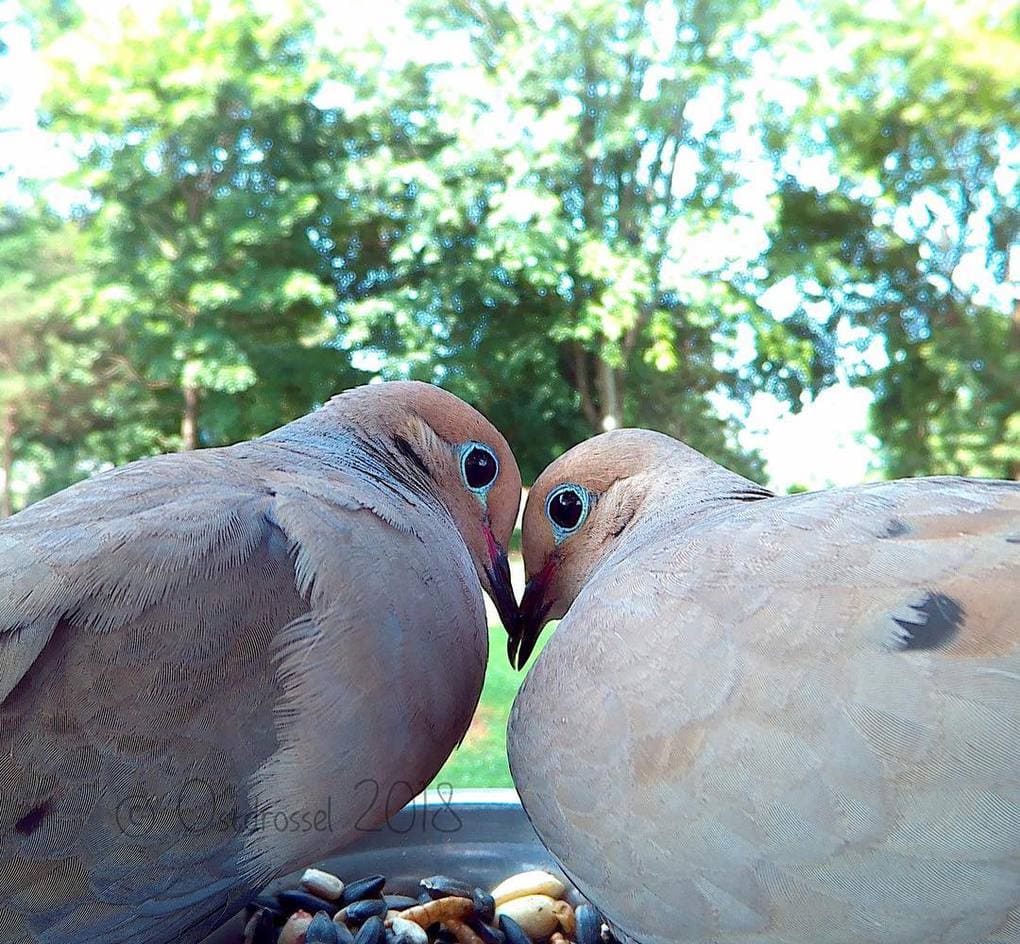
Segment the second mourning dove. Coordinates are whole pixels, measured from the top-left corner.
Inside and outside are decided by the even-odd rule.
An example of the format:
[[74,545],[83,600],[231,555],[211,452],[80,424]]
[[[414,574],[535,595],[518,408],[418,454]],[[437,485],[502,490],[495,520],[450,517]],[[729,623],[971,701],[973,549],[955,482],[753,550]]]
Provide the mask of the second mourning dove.
[[441,389],[418,383],[390,383],[351,389],[316,412],[249,443],[141,461],[94,477],[25,510],[0,526],[0,940],[6,944],[190,944],[234,913],[252,890],[376,827],[432,778],[468,728],[481,688],[488,647],[481,584],[507,619],[515,611],[505,551],[520,501],[520,475],[504,438],[476,411]]
[[522,525],[528,583],[510,656],[525,662],[545,621],[563,617],[517,697],[509,725],[511,769],[528,814],[549,850],[626,941],[660,944],[1017,944],[1020,926],[1020,483],[944,478],[906,480],[777,497],[677,441],[649,431],[619,430],[580,444],[549,466],[530,492]]

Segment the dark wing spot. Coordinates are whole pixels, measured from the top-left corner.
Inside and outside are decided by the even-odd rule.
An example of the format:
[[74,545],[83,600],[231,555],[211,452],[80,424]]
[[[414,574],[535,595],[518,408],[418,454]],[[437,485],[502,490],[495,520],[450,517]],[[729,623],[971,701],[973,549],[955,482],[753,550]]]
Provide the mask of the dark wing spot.
[[919,604],[912,604],[911,609],[915,611],[916,619],[893,619],[902,631],[898,634],[897,648],[904,650],[920,650],[944,648],[954,639],[964,622],[964,609],[960,603],[947,595],[936,592],[929,592]]
[[764,488],[756,487],[744,490],[727,493],[721,497],[728,499],[743,502],[757,501],[774,497],[774,493]]
[[28,836],[36,831],[49,811],[51,803],[48,799],[35,807],[17,821],[14,826],[15,832],[21,835]]
[[412,502],[409,495],[435,493],[435,483],[425,463],[409,442],[404,437],[396,436],[391,439],[378,439],[374,441],[367,438],[357,440],[360,456],[356,452],[351,461],[352,467],[367,474],[379,487],[387,489],[397,498],[404,502]]
[[397,448],[403,456],[413,463],[427,478],[431,478],[431,472],[421,457],[413,447],[410,442],[401,436],[395,436],[394,441]]
[[895,518],[891,518],[887,524],[886,530],[882,535],[883,538],[897,538],[909,533],[910,529],[902,520]]
[[1020,537],[1011,537],[1006,539],[1006,543],[1015,544],[1020,545]]

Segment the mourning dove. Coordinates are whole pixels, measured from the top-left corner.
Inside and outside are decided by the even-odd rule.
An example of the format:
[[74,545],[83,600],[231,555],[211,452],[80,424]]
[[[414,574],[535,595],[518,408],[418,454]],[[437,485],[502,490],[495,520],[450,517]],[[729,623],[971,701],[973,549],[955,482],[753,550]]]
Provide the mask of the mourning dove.
[[1020,483],[944,478],[906,480],[778,497],[663,434],[621,429],[579,445],[554,462],[534,484],[522,523],[528,582],[509,653],[524,662],[546,620],[563,617],[515,700],[509,731],[511,770],[528,814],[550,851],[624,939],[649,944],[1017,944],[1020,930]]
[[505,440],[478,412],[446,392],[423,383],[390,383],[351,389],[318,411],[250,443],[144,460],[96,476],[25,510],[0,526],[0,941],[22,944],[155,944],[197,941],[273,877],[328,853],[392,815],[435,774],[467,729],[481,690],[488,647],[480,583],[508,620],[515,611],[505,552],[520,501],[520,475]]

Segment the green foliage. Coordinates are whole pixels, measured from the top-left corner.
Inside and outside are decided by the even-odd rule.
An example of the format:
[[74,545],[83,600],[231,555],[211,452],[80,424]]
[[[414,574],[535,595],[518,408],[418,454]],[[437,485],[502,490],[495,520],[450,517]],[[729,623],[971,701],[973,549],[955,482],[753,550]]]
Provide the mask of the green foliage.
[[[451,138],[433,159],[444,172],[420,174],[421,195],[393,255],[418,261],[420,275],[381,298],[351,309],[351,319],[382,354],[385,372],[438,379],[479,402],[521,447],[526,478],[534,475],[564,447],[596,431],[621,424],[653,426],[684,437],[710,454],[752,473],[762,470],[735,446],[731,427],[717,416],[709,395],[749,400],[751,379],[718,363],[719,344],[730,343],[755,306],[725,270],[728,260],[701,264],[687,259],[684,243],[714,232],[736,213],[725,185],[740,176],[726,109],[744,93],[738,87],[757,39],[749,24],[757,9],[751,2],[721,6],[591,0],[582,4],[536,0],[507,7],[497,3],[451,4],[422,1],[412,7],[413,20],[424,35],[456,37],[472,52],[466,82],[451,89],[440,61],[422,61],[431,83],[426,112]],[[713,123],[696,126],[687,107],[711,96],[717,103]],[[508,402],[506,390],[529,390],[528,403]],[[680,181],[681,168],[692,168],[693,179]],[[773,321],[776,336],[787,330]]]
[[[8,209],[0,213],[0,448],[4,454],[0,478],[0,503],[8,514],[34,495],[68,484],[77,463],[90,454],[85,440],[96,428],[92,411],[107,384],[98,366],[101,341],[83,310],[82,299],[90,291],[90,282],[82,267],[82,238],[77,226],[51,216]],[[41,479],[14,493],[13,466],[16,458],[30,460]]]
[[196,0],[92,9],[69,0],[23,0],[18,17],[29,26],[50,71],[40,120],[77,155],[78,167],[63,183],[81,196],[71,220],[55,216],[37,190],[23,193],[0,221],[0,398],[6,493],[23,502],[107,464],[169,449],[216,444],[256,436],[372,375],[436,380],[480,407],[509,436],[527,481],[568,446],[609,425],[645,425],[671,433],[750,476],[763,475],[761,459],[738,444],[740,418],[756,392],[767,391],[795,410],[837,379],[869,385],[875,394],[872,424],[890,473],[955,472],[1020,476],[1020,316],[1009,258],[1020,261],[1020,13],[988,1],[934,6],[907,0],[890,11],[837,0],[802,6],[754,0],[712,5],[688,0],[407,0],[398,23],[351,29],[347,17],[313,3]]
[[336,141],[361,138],[362,130],[344,126],[337,113],[316,107],[312,100],[328,68],[311,49],[311,11],[287,9],[267,20],[242,3],[165,9],[155,20],[124,10],[111,35],[90,22],[58,38],[48,50],[54,78],[46,99],[52,128],[74,135],[88,150],[75,182],[87,188],[91,198],[86,220],[95,249],[89,260],[98,284],[89,306],[96,320],[112,333],[122,371],[146,391],[144,407],[134,419],[149,451],[243,439],[304,412],[336,390],[360,380],[343,351],[328,343],[338,330],[330,248],[308,235],[332,226],[332,239],[362,239],[372,220],[344,220],[344,207],[336,195],[345,163]]
[[[506,657],[506,632],[500,625],[489,629],[489,645],[490,653],[484,686],[473,722],[462,744],[451,756],[433,782],[436,786],[449,784],[456,790],[484,787],[512,787],[513,783],[509,769],[506,750],[506,729],[512,704],[521,680],[519,673],[511,667]],[[548,630],[542,640],[548,639]]]
[[[843,40],[845,58],[833,55],[835,67],[816,78],[815,93],[799,117],[801,139],[823,141],[838,183],[825,193],[787,179],[782,189],[771,263],[776,277],[795,277],[805,303],[824,309],[824,333],[834,337],[843,325],[849,327],[864,347],[876,341],[884,351],[884,364],[861,364],[858,378],[876,392],[871,426],[882,442],[888,471],[894,475],[951,473],[1020,478],[1020,298],[1016,289],[1020,254],[1020,9],[956,3],[932,21],[924,4],[903,3],[888,20],[864,14],[858,5],[830,4],[828,36]],[[823,373],[834,372],[837,351],[826,357]]]
[[[507,635],[502,626],[497,625],[489,628],[489,658],[484,686],[472,724],[461,745],[450,757],[433,782],[433,787],[442,787],[445,792],[450,785],[455,791],[483,787],[509,788],[513,786],[506,750],[506,729],[512,704],[523,677],[521,673],[511,667],[505,655]],[[550,639],[555,625],[546,628],[536,647],[535,659]]]

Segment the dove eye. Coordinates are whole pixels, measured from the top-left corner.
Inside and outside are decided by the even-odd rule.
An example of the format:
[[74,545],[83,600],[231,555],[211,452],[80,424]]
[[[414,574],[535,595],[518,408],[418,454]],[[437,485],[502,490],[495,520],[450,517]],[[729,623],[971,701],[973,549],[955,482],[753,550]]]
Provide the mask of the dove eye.
[[546,504],[546,514],[552,524],[557,537],[562,538],[577,530],[588,516],[591,500],[588,491],[580,486],[567,484],[558,487],[549,494]]
[[461,471],[463,480],[468,489],[477,492],[482,492],[489,488],[498,476],[499,468],[498,459],[492,450],[480,443],[470,442],[463,447],[461,461]]

